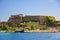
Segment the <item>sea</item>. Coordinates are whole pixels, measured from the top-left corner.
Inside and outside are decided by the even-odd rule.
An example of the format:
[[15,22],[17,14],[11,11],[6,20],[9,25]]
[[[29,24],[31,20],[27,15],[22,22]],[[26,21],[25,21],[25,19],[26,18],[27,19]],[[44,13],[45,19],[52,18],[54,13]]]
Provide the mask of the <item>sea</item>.
[[30,32],[32,33],[28,32],[30,33],[27,32],[25,33],[0,33],[0,40],[60,40],[60,32],[54,33],[50,33],[46,32],[48,33],[42,32]]

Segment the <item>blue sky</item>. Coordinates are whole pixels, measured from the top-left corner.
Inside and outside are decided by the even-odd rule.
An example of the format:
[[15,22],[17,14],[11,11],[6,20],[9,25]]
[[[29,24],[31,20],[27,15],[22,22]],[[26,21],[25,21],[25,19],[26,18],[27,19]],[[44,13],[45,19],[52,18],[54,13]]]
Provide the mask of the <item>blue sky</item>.
[[59,13],[60,9],[60,0],[0,0],[0,21],[7,21],[9,19],[10,15],[22,14],[27,15],[44,15],[53,16],[58,20],[60,20],[60,11]]

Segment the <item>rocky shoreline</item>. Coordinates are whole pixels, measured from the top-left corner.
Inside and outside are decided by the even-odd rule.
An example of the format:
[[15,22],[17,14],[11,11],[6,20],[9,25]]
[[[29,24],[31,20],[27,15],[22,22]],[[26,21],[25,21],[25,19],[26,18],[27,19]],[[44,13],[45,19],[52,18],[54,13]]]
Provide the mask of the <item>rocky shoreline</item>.
[[25,30],[25,32],[60,32],[58,29],[54,28],[50,28],[47,30],[38,30],[40,29],[34,30]]
[[[23,31],[26,32],[60,32],[60,31],[55,31],[43,30],[38,31],[34,30],[30,30],[32,31]],[[0,31],[0,33],[7,33],[7,31]],[[10,31],[14,33],[16,31]]]
[[56,31],[44,30],[38,30],[40,31],[34,30],[30,30],[32,31],[24,31],[27,32],[58,32],[60,31]]
[[[37,30],[24,30],[24,32],[60,32],[60,30],[58,28],[54,27],[55,28],[50,27],[49,29],[45,30],[35,29]],[[0,30],[0,34],[2,31],[3,33],[6,32],[16,32],[14,31],[9,31],[11,30],[7,31],[2,30],[1,32]]]

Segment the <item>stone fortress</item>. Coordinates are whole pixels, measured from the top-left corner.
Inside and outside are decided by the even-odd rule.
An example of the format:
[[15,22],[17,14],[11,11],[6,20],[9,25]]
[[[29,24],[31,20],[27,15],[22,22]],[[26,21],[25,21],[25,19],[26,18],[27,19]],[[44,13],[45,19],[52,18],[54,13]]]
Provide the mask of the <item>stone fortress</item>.
[[[25,16],[23,14],[19,14],[19,15],[11,15],[11,17],[9,18],[9,20],[8,20],[8,25],[12,25],[13,24],[13,25],[17,25],[16,23],[18,23],[20,26],[21,24],[19,24],[20,23],[25,21],[33,21],[33,22],[28,22],[29,23],[25,22],[26,25],[29,26],[30,24],[33,24],[37,26],[43,25],[43,24],[47,26],[48,25],[48,26],[54,26],[54,23],[51,22],[48,22],[46,16],[38,16],[38,15],[25,15]],[[55,17],[52,16],[53,19],[52,21],[55,21]],[[35,22],[34,21],[35,21]]]

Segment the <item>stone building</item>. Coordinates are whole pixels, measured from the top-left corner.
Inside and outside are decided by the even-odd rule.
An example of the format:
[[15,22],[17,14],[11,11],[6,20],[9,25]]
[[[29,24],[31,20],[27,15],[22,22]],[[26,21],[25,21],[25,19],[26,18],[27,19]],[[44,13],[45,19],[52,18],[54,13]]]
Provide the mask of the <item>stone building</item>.
[[[31,21],[37,21],[35,22],[36,23],[32,22],[33,24],[39,23],[37,25],[39,26],[43,24],[45,25],[49,24],[50,26],[51,23],[47,21],[46,16],[42,16],[34,15],[25,15],[25,16],[22,14],[18,14],[20,15],[13,15],[9,18],[8,23],[8,25],[15,25],[15,26],[19,25],[20,27],[20,23],[26,21],[26,20],[31,22]],[[53,16],[54,20],[55,22],[55,18]],[[16,23],[17,23],[17,24],[16,25]],[[52,24],[53,24],[53,23],[52,22]],[[28,25],[27,24],[27,26],[28,26]],[[52,26],[52,25],[51,24],[51,26]]]
[[39,22],[40,24],[44,24],[46,21],[46,17],[44,16],[28,16],[30,15],[26,16],[22,19],[25,20],[35,20]]

